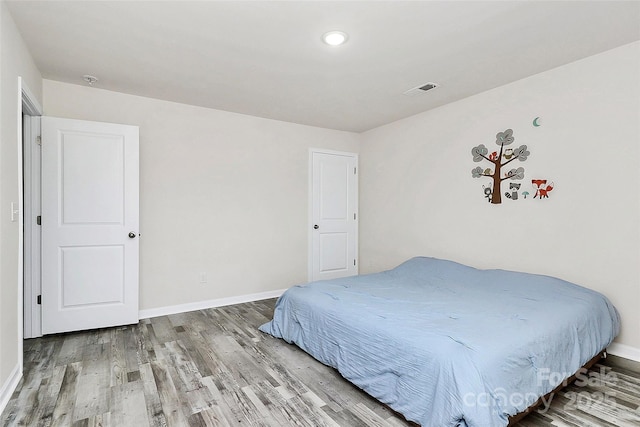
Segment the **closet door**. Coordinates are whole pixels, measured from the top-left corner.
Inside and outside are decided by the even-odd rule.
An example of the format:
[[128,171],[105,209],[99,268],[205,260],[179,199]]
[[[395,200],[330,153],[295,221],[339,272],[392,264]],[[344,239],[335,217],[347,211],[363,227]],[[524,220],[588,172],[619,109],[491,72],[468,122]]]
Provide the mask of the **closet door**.
[[311,223],[311,269],[310,280],[320,280],[349,276],[358,274],[357,255],[357,187],[357,155],[350,153],[344,153],[311,151],[311,208],[312,214]]

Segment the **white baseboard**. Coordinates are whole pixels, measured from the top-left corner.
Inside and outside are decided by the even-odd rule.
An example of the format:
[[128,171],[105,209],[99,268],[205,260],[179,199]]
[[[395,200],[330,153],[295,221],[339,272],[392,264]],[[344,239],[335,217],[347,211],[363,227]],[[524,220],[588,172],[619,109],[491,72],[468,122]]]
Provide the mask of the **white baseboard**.
[[183,304],[143,310],[139,310],[139,319],[143,319],[192,311],[237,304],[278,297],[283,294],[286,289],[277,290],[264,292],[238,296],[216,299]]
[[5,382],[0,389],[0,413],[3,412],[10,399],[18,384],[22,377],[22,372],[19,365],[17,364]]
[[607,349],[608,353],[617,356],[635,361],[640,363],[640,349],[630,346],[616,343],[612,343]]

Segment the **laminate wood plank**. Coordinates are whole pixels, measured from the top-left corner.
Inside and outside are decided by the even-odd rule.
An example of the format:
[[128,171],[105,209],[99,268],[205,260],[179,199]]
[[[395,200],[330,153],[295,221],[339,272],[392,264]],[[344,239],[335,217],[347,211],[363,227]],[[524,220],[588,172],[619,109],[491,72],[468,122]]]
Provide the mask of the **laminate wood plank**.
[[145,337],[146,341],[146,345],[148,353],[149,361],[155,360],[155,348],[161,344],[156,336],[154,326],[150,323],[146,323],[144,326]]
[[196,368],[202,377],[210,376],[212,373],[208,365],[205,361],[205,359],[208,355],[206,348],[204,349],[199,345],[201,336],[197,326],[195,328],[191,324],[183,326],[183,332],[178,332],[178,337],[190,359],[195,365]]
[[262,382],[252,385],[252,389],[256,396],[268,410],[272,410],[272,406],[282,406],[286,404],[286,400],[292,399],[296,395],[288,392],[281,386],[275,387],[268,381],[262,381]]
[[148,319],[141,320],[137,329],[138,349],[141,364],[147,363],[156,360],[154,345],[157,340],[155,337],[152,326]]
[[[251,425],[264,425],[255,414],[256,411],[254,406],[251,402],[241,391],[241,385],[237,383],[232,375],[227,371],[221,371],[216,375],[219,381],[216,381],[216,387],[219,391],[221,396],[220,405],[228,407],[228,412],[237,423],[242,423],[247,422]],[[218,382],[221,386],[217,386]]]
[[202,377],[192,360],[190,355],[184,346],[181,341],[173,341],[165,344],[166,347],[162,350],[163,357],[172,375],[175,385],[180,391],[185,392],[201,388],[203,387],[201,380]]
[[362,402],[357,403],[351,407],[351,412],[358,418],[364,421],[368,426],[373,427],[386,427],[387,424],[385,420],[376,414]]
[[186,419],[183,414],[180,405],[180,398],[167,367],[163,366],[162,360],[161,361],[151,362],[151,366],[160,401],[162,405],[164,415],[168,426],[178,426],[187,425]]
[[89,418],[87,422],[87,427],[106,427],[117,426],[117,424],[111,422],[111,413],[106,413],[104,414],[100,414]]
[[19,406],[11,406],[9,410],[13,413],[11,417],[17,425],[31,425],[36,423],[38,419],[38,414],[32,408],[39,408],[48,402],[42,402],[47,399],[47,395],[46,391],[49,385],[50,369],[53,362],[51,358],[55,347],[51,345],[44,345],[32,350],[31,357],[35,357],[29,361],[29,371],[23,376],[22,385],[16,397],[21,400],[24,404]]
[[544,417],[581,427],[615,427],[606,420],[594,417],[583,411],[575,403],[575,399],[567,393],[575,393],[574,389],[570,386],[569,391],[557,393],[553,400],[552,404],[548,410],[540,414]]
[[624,408],[618,405],[612,405],[601,400],[599,396],[585,399],[578,404],[578,408],[582,413],[586,413],[601,422],[604,421],[614,426],[625,427],[636,427],[640,425],[640,417],[628,411],[628,408]]
[[306,405],[300,400],[299,396],[295,396],[290,399],[285,400],[282,405],[277,405],[272,407],[273,418],[281,425],[312,426],[326,426],[326,423],[318,421],[316,415],[310,417],[305,414],[307,412]]
[[[87,340],[85,344],[89,345],[90,344],[105,344],[110,341],[113,328],[102,328],[104,329],[99,329],[87,331],[84,332],[87,334]],[[102,420],[102,416],[99,416],[99,420]]]
[[326,405],[327,403],[321,399],[314,393],[312,391],[308,391],[308,392],[302,394],[301,397],[309,404],[317,408],[320,408]]
[[209,344],[208,340],[204,337],[202,331],[197,334],[193,334],[189,335],[189,339],[200,357],[201,363],[205,366],[201,372],[203,377],[211,376],[217,371],[221,369],[223,364],[222,361],[217,353]]
[[290,405],[288,401],[296,396],[290,393],[281,393],[282,386],[275,388],[267,380],[260,383],[253,385],[251,389],[264,408],[269,412],[276,425],[295,425],[294,419],[297,415],[294,410],[294,407]]
[[[240,337],[248,340],[254,342],[261,340],[263,333],[258,330],[254,325],[259,325],[271,319],[261,315],[255,309],[249,309],[245,306],[241,305],[226,306],[225,309],[221,311],[226,318],[235,326],[232,334],[236,337]],[[238,342],[243,342],[239,338]]]
[[[374,400],[372,405],[367,405],[375,413],[383,419],[388,420],[393,418],[397,418],[397,415],[387,406],[383,404],[376,400]],[[406,422],[403,426],[407,426]]]
[[249,385],[258,383],[265,380],[269,380],[270,376],[261,367],[259,362],[252,358],[244,352],[240,352],[233,357],[226,365],[230,370],[236,380],[240,384],[247,384]]
[[88,417],[84,419],[82,419],[74,421],[71,427],[88,427],[89,421]]
[[604,365],[613,369],[615,368],[615,371],[624,373],[625,371],[631,376],[637,376],[640,372],[640,364],[638,362],[609,354]]
[[279,345],[273,337],[267,337],[256,345],[261,348],[263,364],[269,366],[270,377],[280,384],[291,390],[296,394],[302,394],[309,390],[305,384],[298,377],[294,372],[299,373],[304,371],[304,361],[313,359],[305,353],[295,350],[290,344]]
[[52,424],[54,411],[58,397],[60,393],[66,370],[66,366],[56,366],[52,369],[52,373],[47,382],[41,386],[41,392],[42,398],[39,405],[35,408],[34,415],[34,420],[36,420],[38,425],[48,425]]
[[110,343],[110,386],[113,387],[127,382],[127,365],[125,353],[125,347],[123,329],[118,328],[112,330],[109,345]]
[[[221,415],[227,423],[231,425],[235,425],[242,422],[242,417],[238,420],[235,414],[225,400],[219,388],[214,381],[212,377],[205,377],[202,381],[205,386],[212,397],[210,409],[214,411],[208,415],[216,417]],[[205,416],[205,421],[208,421]]]
[[[147,363],[151,361],[149,353],[149,348],[152,348],[150,344],[145,335],[146,327],[134,328],[134,332],[136,353],[136,357],[139,364],[143,364]],[[129,349],[135,347],[131,346]]]
[[241,388],[244,395],[249,399],[256,409],[260,416],[266,418],[271,416],[269,409],[265,405],[262,399],[260,399],[254,390],[252,386],[245,386]]
[[405,421],[404,418],[400,418],[396,416],[392,416],[388,418],[384,418],[387,424],[385,425],[392,427],[406,427],[410,425],[410,424]]
[[190,415],[187,420],[188,424],[189,427],[206,427],[207,424],[202,415],[201,412],[199,412]]
[[85,346],[84,357],[82,363],[82,370],[78,378],[76,389],[76,399],[73,418],[73,422],[110,411],[110,385],[109,343],[103,344],[93,344]]
[[635,382],[637,380],[631,377],[617,373],[615,382],[608,383],[606,386],[610,393],[615,393],[616,397],[625,399],[632,404],[636,406],[640,405],[640,385]]
[[127,328],[123,330],[124,360],[126,366],[127,376],[127,382],[129,382],[129,374],[132,372],[137,372],[141,364],[147,363],[146,351],[144,350],[143,345],[144,345],[139,336],[139,328]]
[[220,314],[219,309],[209,309],[205,310],[201,310],[200,314],[204,316],[208,327],[204,330],[207,332],[207,335],[225,335],[228,333],[227,329],[225,325],[222,321]]
[[56,358],[56,364],[59,366],[82,361],[83,355],[84,347],[89,336],[89,334],[73,333],[63,340],[62,346]]
[[295,383],[294,378],[289,375],[283,367],[269,352],[269,350],[264,348],[257,343],[254,343],[252,347],[248,349],[245,349],[260,367],[263,371],[265,377],[275,388],[284,384],[291,384],[291,386],[304,392],[304,386],[299,383]]
[[192,414],[200,412],[213,406],[214,398],[207,386],[203,384],[204,387],[193,390],[188,391],[185,393],[185,401],[186,405],[182,408],[185,415],[191,416]]
[[177,340],[177,336],[174,327],[167,316],[163,316],[150,319],[156,341],[153,345],[161,344]]
[[209,427],[231,427],[231,425],[221,410],[218,406],[213,406],[198,413],[202,420],[202,425]]
[[191,329],[200,333],[201,333],[210,329],[212,325],[210,318],[206,314],[206,310],[199,310],[186,313],[186,319],[188,323],[182,326],[186,327],[187,326]]
[[162,405],[152,369],[150,363],[145,363],[139,366],[140,377],[145,397],[145,402],[147,413],[147,418],[149,421],[149,426],[156,427],[167,427],[167,421],[164,413]]
[[326,405],[319,408],[315,408],[312,402],[308,402],[303,396],[295,396],[292,398],[287,400],[286,403],[287,407],[291,408],[292,412],[298,415],[298,419],[301,420],[313,427],[318,426],[323,427],[327,427],[335,425],[335,420],[326,413],[323,409],[327,407]]
[[112,416],[113,424],[117,426],[147,426],[150,424],[147,414],[145,402],[145,397],[143,385],[139,382],[132,382],[115,385],[111,387],[111,399],[112,403],[110,412]]
[[190,313],[194,313],[192,312],[182,312],[184,313],[179,313],[168,315],[167,317],[169,321],[174,328],[174,329],[179,326],[183,326],[188,325],[190,321],[189,316],[190,318]]
[[362,420],[357,417],[351,412],[347,409],[336,411],[327,406],[323,407],[323,409],[326,413],[340,425],[342,426],[363,427],[368,427],[366,423]]
[[182,403],[183,412],[189,417],[195,413],[203,411],[216,405],[220,401],[221,397],[213,382],[210,377],[198,378],[197,387],[190,389],[182,389],[180,392],[184,394],[185,398]]
[[64,376],[53,413],[52,426],[67,426],[72,424],[73,413],[75,404],[77,397],[77,384],[82,368],[82,362],[74,362],[72,363],[66,364]]

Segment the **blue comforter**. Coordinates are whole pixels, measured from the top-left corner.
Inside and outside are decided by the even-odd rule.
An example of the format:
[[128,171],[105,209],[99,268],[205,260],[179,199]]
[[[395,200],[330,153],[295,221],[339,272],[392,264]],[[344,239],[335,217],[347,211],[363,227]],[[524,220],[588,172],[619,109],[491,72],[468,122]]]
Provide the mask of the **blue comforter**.
[[480,427],[507,426],[509,416],[521,412],[554,388],[611,343],[619,331],[619,315],[607,298],[599,293],[556,278],[501,270],[479,270],[453,262],[418,256],[386,272],[317,282],[292,287],[281,296],[276,305],[273,320],[261,326],[260,330],[297,345],[321,362],[337,369],[345,378],[407,418],[424,426],[457,426]]

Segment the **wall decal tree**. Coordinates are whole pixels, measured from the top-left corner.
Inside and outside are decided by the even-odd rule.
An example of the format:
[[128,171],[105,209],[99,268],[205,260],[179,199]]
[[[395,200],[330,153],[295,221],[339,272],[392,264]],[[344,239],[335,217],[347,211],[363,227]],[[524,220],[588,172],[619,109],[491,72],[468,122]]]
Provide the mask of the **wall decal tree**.
[[483,169],[479,166],[472,170],[472,178],[489,177],[494,181],[490,192],[485,189],[485,195],[492,204],[500,204],[502,200],[501,197],[501,183],[505,180],[522,180],[524,177],[524,167],[513,168],[501,176],[501,172],[505,166],[515,160],[526,161],[530,153],[527,149],[527,145],[522,145],[516,149],[504,148],[514,142],[513,129],[508,129],[503,132],[497,133],[495,143],[500,146],[499,152],[495,151],[490,154],[488,148],[483,144],[478,145],[471,150],[474,162],[479,162],[483,160],[488,161],[494,165],[494,169],[489,168]]

